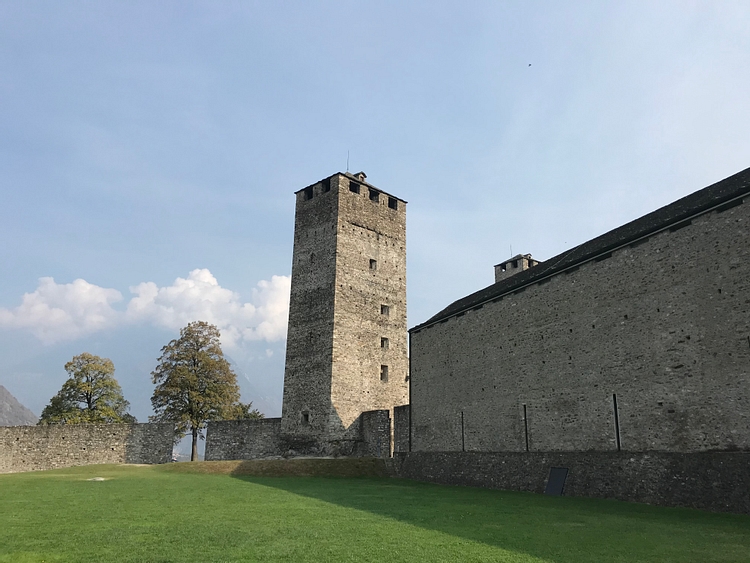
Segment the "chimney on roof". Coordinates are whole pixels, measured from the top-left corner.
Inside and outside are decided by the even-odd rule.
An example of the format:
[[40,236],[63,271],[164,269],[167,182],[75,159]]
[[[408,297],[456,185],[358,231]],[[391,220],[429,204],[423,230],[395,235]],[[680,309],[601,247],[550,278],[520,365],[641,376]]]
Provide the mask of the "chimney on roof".
[[354,174],[354,177],[363,182],[365,181],[367,176],[366,175],[363,171],[357,172],[359,173]]
[[531,254],[519,254],[501,263],[494,266],[495,272],[495,283],[535,266],[539,264],[540,262],[532,258]]

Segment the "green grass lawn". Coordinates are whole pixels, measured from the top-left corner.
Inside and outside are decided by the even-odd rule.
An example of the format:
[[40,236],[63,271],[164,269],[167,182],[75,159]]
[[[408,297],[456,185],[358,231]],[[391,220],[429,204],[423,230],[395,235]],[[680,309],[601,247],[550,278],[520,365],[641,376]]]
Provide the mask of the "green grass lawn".
[[[750,561],[750,517],[711,513],[682,509],[669,509],[619,502],[434,485],[380,477],[264,477],[210,472],[227,470],[225,466],[202,464],[173,464],[166,466],[95,466],[0,476],[0,562],[140,562],[341,561],[386,563],[404,561],[597,562],[673,562]],[[100,476],[106,481],[89,481]]]

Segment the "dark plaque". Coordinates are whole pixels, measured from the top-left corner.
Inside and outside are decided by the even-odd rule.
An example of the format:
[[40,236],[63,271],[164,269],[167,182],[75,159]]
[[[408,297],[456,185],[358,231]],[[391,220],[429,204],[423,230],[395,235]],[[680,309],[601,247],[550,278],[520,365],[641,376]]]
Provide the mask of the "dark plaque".
[[545,490],[545,494],[549,495],[558,496],[562,495],[566,479],[568,472],[568,468],[555,467],[551,467],[547,484]]

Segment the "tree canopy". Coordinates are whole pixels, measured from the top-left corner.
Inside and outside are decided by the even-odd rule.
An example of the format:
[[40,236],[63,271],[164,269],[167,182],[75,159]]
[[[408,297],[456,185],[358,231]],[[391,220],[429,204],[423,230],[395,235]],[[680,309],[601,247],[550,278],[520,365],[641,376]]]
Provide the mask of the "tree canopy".
[[192,433],[192,445],[191,460],[197,460],[197,440],[203,437],[203,430],[209,420],[264,417],[256,410],[251,410],[251,404],[241,404],[237,378],[223,354],[219,341],[220,333],[217,327],[202,321],[195,321],[180,330],[180,336],[162,348],[157,367],[152,373],[152,381],[156,386],[151,400],[155,415],[149,418],[157,422],[170,421],[176,423],[176,440],[188,433]]
[[88,353],[82,353],[64,365],[69,376],[58,393],[50,399],[50,403],[44,408],[38,424],[113,423],[133,423],[137,420],[127,412],[130,403],[124,399],[120,385],[114,377],[115,368],[111,360]]

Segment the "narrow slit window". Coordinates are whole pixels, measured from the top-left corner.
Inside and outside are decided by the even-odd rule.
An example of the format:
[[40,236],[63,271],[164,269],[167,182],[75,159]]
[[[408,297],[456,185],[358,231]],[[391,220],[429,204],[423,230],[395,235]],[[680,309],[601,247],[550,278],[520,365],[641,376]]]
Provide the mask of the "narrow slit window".
[[397,210],[398,208],[398,201],[396,198],[390,197],[388,199],[388,206],[390,209]]
[[302,425],[308,426],[310,421],[310,417],[309,412],[303,411],[301,420],[302,424]]
[[527,405],[524,403],[522,404],[523,408],[524,434],[525,434],[525,451],[528,452],[529,450],[529,439],[528,424],[528,420]]
[[385,304],[381,305],[381,315],[389,316],[390,311],[390,307],[387,305],[383,305]]
[[389,349],[389,339],[385,337],[381,337],[381,348],[384,349]]
[[375,190],[371,189],[369,189],[369,199],[374,202],[379,202],[379,192]]
[[331,188],[331,185],[330,178],[328,178],[322,181],[322,192],[325,193],[329,192]]
[[613,404],[613,410],[615,427],[615,431],[616,443],[617,451],[621,451],[622,446],[621,441],[619,413],[618,403],[616,394],[612,394]]
[[388,366],[386,365],[381,365],[380,376],[381,381],[386,382],[388,381]]
[[377,261],[374,259],[370,259],[369,262],[369,269],[372,270],[377,270]]
[[349,188],[350,192],[358,194],[360,193],[360,185],[354,181],[350,181],[349,184]]

